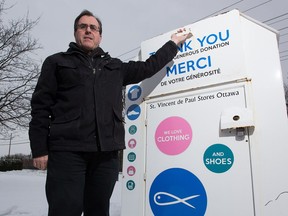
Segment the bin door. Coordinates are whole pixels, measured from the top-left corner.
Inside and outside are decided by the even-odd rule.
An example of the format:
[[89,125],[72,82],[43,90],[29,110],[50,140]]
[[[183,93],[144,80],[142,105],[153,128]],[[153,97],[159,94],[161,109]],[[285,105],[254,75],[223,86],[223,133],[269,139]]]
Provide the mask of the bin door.
[[[253,120],[247,98],[247,83],[242,84],[226,85],[194,91],[190,91],[146,100],[146,107],[146,133],[147,137],[146,148],[146,169],[145,178],[146,182],[145,215],[166,216],[185,215],[194,216],[207,215],[211,216],[220,215],[224,216],[239,215],[250,216],[254,215],[252,184],[249,148],[250,144],[247,126],[253,126]],[[233,121],[240,121],[243,114],[250,125],[233,124],[229,129],[229,115],[236,116],[239,109],[239,115]],[[221,117],[224,122],[221,123]]]

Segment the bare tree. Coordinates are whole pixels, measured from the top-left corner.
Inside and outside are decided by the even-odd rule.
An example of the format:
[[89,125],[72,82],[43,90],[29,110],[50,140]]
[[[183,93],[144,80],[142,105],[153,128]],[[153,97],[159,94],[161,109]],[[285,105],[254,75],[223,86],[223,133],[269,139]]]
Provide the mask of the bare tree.
[[0,3],[0,135],[4,135],[7,131],[17,129],[15,128],[27,127],[30,116],[30,100],[39,71],[39,65],[31,57],[34,51],[40,48],[37,40],[32,38],[30,34],[31,30],[37,25],[39,18],[34,21],[29,20],[27,16],[10,20],[4,23],[3,16],[11,7],[5,7],[5,0],[1,0]]

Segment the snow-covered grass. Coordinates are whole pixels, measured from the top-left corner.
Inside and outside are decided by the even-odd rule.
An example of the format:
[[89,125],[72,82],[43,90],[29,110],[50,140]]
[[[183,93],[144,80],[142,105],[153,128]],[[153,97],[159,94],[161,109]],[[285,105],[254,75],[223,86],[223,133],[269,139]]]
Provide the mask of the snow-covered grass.
[[[0,216],[46,216],[48,207],[47,205],[45,193],[45,188],[46,172],[37,170],[21,170],[23,171],[18,171],[0,172]],[[111,200],[111,204],[110,213],[111,216],[120,216],[121,200],[121,175],[119,175],[119,180],[116,184]]]

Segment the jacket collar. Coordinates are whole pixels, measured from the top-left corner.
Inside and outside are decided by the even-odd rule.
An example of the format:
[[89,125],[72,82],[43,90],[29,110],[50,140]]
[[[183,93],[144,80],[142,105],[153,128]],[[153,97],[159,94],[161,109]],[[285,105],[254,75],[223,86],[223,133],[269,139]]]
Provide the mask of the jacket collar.
[[76,52],[79,53],[93,57],[110,57],[108,53],[109,52],[104,52],[102,48],[100,47],[98,47],[92,51],[92,52],[88,54],[82,49],[74,42],[70,42],[68,50],[64,53],[69,54],[71,54]]

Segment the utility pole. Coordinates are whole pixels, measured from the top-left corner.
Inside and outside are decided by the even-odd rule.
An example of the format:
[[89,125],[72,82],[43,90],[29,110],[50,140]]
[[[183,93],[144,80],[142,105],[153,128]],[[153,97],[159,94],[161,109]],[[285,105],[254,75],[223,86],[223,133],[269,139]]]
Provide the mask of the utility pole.
[[12,142],[12,132],[10,135],[9,149],[8,153],[8,157],[10,157],[11,148]]

